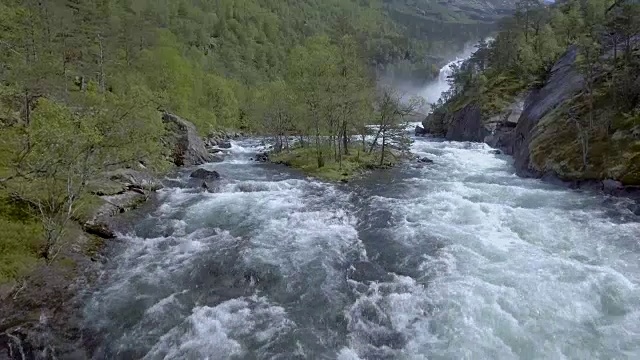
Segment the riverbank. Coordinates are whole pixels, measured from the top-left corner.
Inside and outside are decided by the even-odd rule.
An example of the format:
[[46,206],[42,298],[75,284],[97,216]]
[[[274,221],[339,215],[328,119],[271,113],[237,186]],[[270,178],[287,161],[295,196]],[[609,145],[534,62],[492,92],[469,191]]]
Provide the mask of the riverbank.
[[84,296],[92,292],[96,281],[103,273],[107,258],[103,253],[116,239],[122,228],[122,214],[131,212],[145,206],[164,185],[161,179],[166,174],[214,161],[222,161],[214,153],[230,146],[229,141],[241,135],[222,131],[212,132],[203,142],[192,123],[173,114],[165,113],[161,115],[167,131],[162,143],[167,153],[166,165],[160,172],[149,169],[141,163],[135,167],[115,169],[92,175],[81,200],[75,204],[72,217],[65,225],[54,256],[45,259],[42,253],[45,235],[40,220],[26,202],[14,197],[6,190],[0,194],[0,212],[2,263],[0,267],[0,335],[0,358],[19,359],[85,359],[90,357],[79,344],[90,342],[91,335],[80,332]]

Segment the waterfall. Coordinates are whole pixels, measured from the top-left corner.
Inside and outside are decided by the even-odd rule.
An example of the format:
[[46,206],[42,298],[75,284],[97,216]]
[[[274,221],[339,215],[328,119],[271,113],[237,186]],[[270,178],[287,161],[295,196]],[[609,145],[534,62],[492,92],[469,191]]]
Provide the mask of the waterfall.
[[[434,104],[440,99],[441,95],[449,89],[448,77],[452,74],[453,68],[456,65],[460,65],[472,55],[476,51],[477,45],[476,43],[467,45],[461,53],[457,55],[455,59],[449,62],[440,69],[438,78],[421,89],[418,95],[424,98],[428,104]],[[485,40],[489,42],[494,39],[489,38]]]

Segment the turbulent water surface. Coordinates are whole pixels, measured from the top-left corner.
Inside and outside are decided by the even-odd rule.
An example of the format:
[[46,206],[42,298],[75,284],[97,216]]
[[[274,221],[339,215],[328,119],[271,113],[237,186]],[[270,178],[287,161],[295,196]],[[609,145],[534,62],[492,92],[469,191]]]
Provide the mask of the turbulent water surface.
[[416,139],[412,151],[435,161],[421,169],[409,164],[385,173],[374,174],[349,185],[332,185],[303,177],[283,167],[254,163],[248,159],[258,150],[257,142],[246,141],[234,143],[226,162],[204,166],[219,171],[223,176],[214,192],[203,192],[189,184],[185,175],[160,192],[159,205],[123,236],[107,271],[106,283],[85,308],[88,325],[103,337],[94,358],[125,359],[529,359],[640,359],[640,226],[616,199],[554,187],[535,180],[517,178],[508,157],[493,154],[485,145]]

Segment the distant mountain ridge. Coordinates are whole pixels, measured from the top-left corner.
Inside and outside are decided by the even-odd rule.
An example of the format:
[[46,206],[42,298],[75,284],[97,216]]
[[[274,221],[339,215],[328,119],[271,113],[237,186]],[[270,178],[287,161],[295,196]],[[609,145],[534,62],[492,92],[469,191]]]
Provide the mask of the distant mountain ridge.
[[515,11],[515,6],[516,2],[511,0],[387,0],[385,2],[389,8],[396,12],[408,14],[412,13],[418,18],[439,22],[463,24],[486,23],[494,23],[502,17],[511,14]]

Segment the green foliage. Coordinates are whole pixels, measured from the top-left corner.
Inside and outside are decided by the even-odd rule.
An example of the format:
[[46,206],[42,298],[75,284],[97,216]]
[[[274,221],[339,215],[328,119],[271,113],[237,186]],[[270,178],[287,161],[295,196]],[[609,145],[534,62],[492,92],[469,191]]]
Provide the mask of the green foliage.
[[[316,149],[311,147],[301,147],[289,150],[274,155],[271,160],[276,163],[280,163],[300,170],[310,176],[329,181],[349,181],[367,171],[378,168],[390,167],[394,165],[396,161],[392,154],[388,153],[382,167],[379,164],[380,157],[378,153],[370,153],[359,149],[352,152],[348,155],[343,156],[341,163],[331,158],[327,158],[327,160],[322,167],[317,167]],[[324,150],[325,153],[330,153],[331,149],[327,146]]]
[[640,30],[640,5],[624,1],[616,2],[606,0],[566,1],[550,7],[542,7],[529,0],[523,0],[518,3],[518,11],[514,17],[505,20],[494,42],[487,46],[483,46],[466,62],[455,71],[451,78],[452,89],[428,119],[427,124],[432,128],[442,132],[459,109],[471,103],[479,104],[486,119],[501,113],[524,89],[542,86],[551,72],[551,68],[561,54],[570,46],[578,53],[573,70],[579,72],[583,80],[583,88],[540,121],[532,132],[529,149],[533,166],[541,173],[550,171],[567,180],[613,178],[636,186],[640,180],[638,164],[640,157],[639,129],[637,111],[640,98],[639,78],[640,58],[634,49]]
[[[95,203],[89,186],[100,174],[113,168],[143,165],[158,172],[168,167],[161,139],[165,131],[157,110],[172,111],[194,122],[202,135],[219,128],[240,128],[272,134],[282,143],[287,135],[316,135],[316,160],[347,167],[350,160],[348,138],[364,130],[364,125],[372,118],[375,89],[371,69],[398,66],[399,72],[421,77],[433,76],[439,60],[426,56],[450,46],[452,30],[443,31],[441,26],[424,27],[415,22],[405,26],[397,22],[406,4],[355,0],[311,0],[289,1],[253,0],[188,0],[166,1],[144,0],[61,0],[41,1],[11,0],[0,3],[0,148],[0,188],[5,196],[13,196],[28,205],[29,223],[17,223],[2,211],[0,221],[18,242],[0,237],[0,248],[15,248],[17,258],[42,256],[54,259],[73,219],[82,218]],[[448,20],[469,25],[455,41],[461,43],[483,30],[449,11]],[[5,276],[15,276],[19,271],[2,270]],[[8,267],[18,269],[16,260]]]
[[0,240],[0,254],[2,254],[0,264],[0,284],[4,283],[23,275],[38,262],[38,258],[42,245],[42,228],[35,218],[31,217],[29,209],[22,204],[11,200],[6,192],[0,192]]

